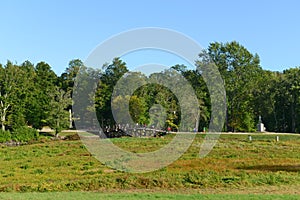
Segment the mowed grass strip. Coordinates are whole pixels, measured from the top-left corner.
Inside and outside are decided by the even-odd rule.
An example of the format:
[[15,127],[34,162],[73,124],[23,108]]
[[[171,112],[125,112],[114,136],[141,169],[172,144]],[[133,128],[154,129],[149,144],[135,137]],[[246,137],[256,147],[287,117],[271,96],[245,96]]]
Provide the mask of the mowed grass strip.
[[[267,187],[285,187],[283,193],[300,193],[294,190],[289,192],[289,186],[300,185],[300,137],[296,135],[282,135],[279,142],[275,141],[275,135],[252,134],[253,141],[249,141],[247,135],[221,135],[216,145],[207,157],[199,159],[199,151],[205,135],[198,135],[188,151],[179,159],[172,164],[157,171],[140,174],[132,174],[118,171],[108,168],[93,157],[87,150],[80,140],[72,141],[57,141],[45,140],[39,143],[15,147],[1,146],[0,151],[0,191],[42,192],[65,191],[85,191],[132,190],[140,190],[149,189],[153,191],[170,191],[179,190],[183,191],[206,190],[219,193],[230,190],[246,191],[252,188],[258,188],[257,193],[272,193]],[[121,148],[134,152],[146,152],[155,151],[171,141],[174,136],[170,135],[163,138],[120,138],[112,139],[113,143]]]
[[300,196],[294,195],[261,195],[247,194],[249,195],[241,194],[181,194],[168,194],[150,193],[144,194],[146,193],[139,193],[115,194],[111,194],[91,192],[54,192],[50,193],[4,193],[0,194],[0,198],[4,200],[27,200],[62,199],[67,200],[82,199],[97,200],[101,199],[106,200],[124,200],[122,199],[131,200],[141,200],[139,199],[148,200],[158,199],[163,200],[196,200],[200,199],[211,200],[233,200],[231,199],[248,200],[248,199],[255,200],[298,200]]

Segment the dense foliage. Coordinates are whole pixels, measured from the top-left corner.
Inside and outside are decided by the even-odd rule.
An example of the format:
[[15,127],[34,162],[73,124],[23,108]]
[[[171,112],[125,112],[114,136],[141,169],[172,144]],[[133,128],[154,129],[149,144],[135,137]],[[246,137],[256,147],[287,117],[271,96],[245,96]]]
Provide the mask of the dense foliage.
[[[28,61],[18,65],[9,61],[4,65],[0,65],[0,124],[5,137],[13,137],[5,132],[5,130],[20,130],[20,127],[30,126],[36,129],[40,129],[44,126],[49,126],[54,129],[57,134],[62,130],[73,126],[72,120],[83,120],[91,126],[94,122],[85,111],[86,116],[72,116],[72,103],[71,98],[76,77],[78,74],[97,80],[96,90],[94,94],[86,94],[85,98],[89,98],[93,104],[81,109],[91,112],[96,112],[99,124],[103,127],[116,127],[116,123],[127,124],[127,114],[122,106],[129,101],[129,113],[134,123],[145,126],[158,127],[164,129],[168,127],[176,131],[180,125],[180,106],[177,98],[169,88],[151,82],[151,80],[159,79],[162,73],[164,78],[176,84],[178,73],[188,80],[193,88],[198,99],[200,113],[196,114],[198,127],[191,124],[183,130],[202,130],[210,124],[211,102],[210,95],[202,75],[201,67],[209,61],[218,67],[225,84],[227,109],[224,131],[254,131],[260,115],[268,131],[285,132],[300,132],[300,68],[292,68],[279,73],[261,69],[259,56],[250,52],[237,42],[223,43],[214,42],[205,50],[199,53],[199,59],[195,63],[195,69],[190,69],[182,65],[176,65],[165,71],[147,76],[138,72],[130,73],[127,64],[119,58],[115,58],[112,62],[99,69],[88,68],[78,59],[70,61],[69,66],[60,76],[56,75],[47,63],[41,62],[35,65]],[[126,94],[131,88],[137,89]],[[188,95],[185,101],[189,101]],[[85,91],[81,91],[83,95]]]

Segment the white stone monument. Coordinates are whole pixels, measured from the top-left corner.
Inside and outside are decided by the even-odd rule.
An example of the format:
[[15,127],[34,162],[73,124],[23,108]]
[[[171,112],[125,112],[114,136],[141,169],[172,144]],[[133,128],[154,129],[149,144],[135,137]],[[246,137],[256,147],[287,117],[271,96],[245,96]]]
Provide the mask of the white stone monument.
[[262,124],[261,116],[259,116],[259,120],[257,126],[257,131],[260,132],[265,132],[265,128],[263,122]]

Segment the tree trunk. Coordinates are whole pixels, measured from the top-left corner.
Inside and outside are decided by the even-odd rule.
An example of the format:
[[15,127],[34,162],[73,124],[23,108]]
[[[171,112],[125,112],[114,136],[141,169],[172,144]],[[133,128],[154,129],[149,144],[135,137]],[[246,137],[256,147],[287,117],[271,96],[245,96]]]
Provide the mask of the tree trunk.
[[5,126],[3,121],[1,122],[2,130],[3,131],[5,131]]
[[[1,109],[0,107],[1,111],[1,122],[2,130],[5,131],[5,124],[7,112],[10,106],[10,104],[6,105],[5,104],[1,99],[0,103]],[[8,95],[4,95],[5,99],[7,96]],[[1,97],[1,92],[0,95]]]
[[59,121],[57,121],[57,127],[55,129],[55,137],[58,138],[59,132],[59,126],[60,128],[59,124],[60,125]]
[[4,113],[2,113],[1,120],[2,131],[5,131],[5,126],[6,114]]
[[[72,117],[72,111],[73,110],[69,109],[69,128],[72,129],[73,127],[72,120],[73,122]],[[103,127],[103,126],[102,125],[102,127]]]

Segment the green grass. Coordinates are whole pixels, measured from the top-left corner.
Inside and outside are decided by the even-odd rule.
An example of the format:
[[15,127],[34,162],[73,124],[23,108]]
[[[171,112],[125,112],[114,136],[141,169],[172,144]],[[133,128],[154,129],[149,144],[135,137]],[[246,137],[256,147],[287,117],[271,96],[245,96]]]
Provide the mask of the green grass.
[[[275,135],[252,134],[253,141],[248,141],[248,135],[222,135],[214,148],[207,157],[202,159],[198,157],[200,147],[203,141],[204,135],[198,135],[188,151],[179,159],[170,165],[157,171],[141,174],[132,174],[118,171],[108,168],[93,157],[79,140],[75,141],[54,141],[44,138],[38,143],[15,147],[0,146],[0,191],[7,192],[23,192],[23,196],[30,192],[95,191],[118,193],[113,191],[124,191],[128,192],[149,190],[155,193],[193,193],[197,192],[204,193],[239,193],[273,194],[274,190],[278,194],[299,194],[300,178],[300,137],[296,135],[288,135],[280,136],[280,142],[275,142]],[[147,152],[156,150],[171,141],[173,135],[162,138],[117,138],[111,140],[120,147],[135,152]],[[78,195],[109,195],[94,193],[78,193]],[[47,193],[40,196],[59,195],[65,193]],[[15,195],[13,199],[17,199],[20,194],[10,193],[6,195]],[[137,194],[146,196],[149,194]],[[135,195],[129,197],[134,199]],[[1,197],[5,198],[5,193]],[[66,193],[72,195],[75,193]],[[120,198],[116,196],[112,198]]]
[[299,199],[299,196],[293,195],[240,195],[232,194],[226,195],[222,194],[216,194],[212,195],[212,194],[207,195],[199,194],[192,194],[188,195],[180,194],[156,194],[150,193],[146,194],[144,193],[140,194],[136,193],[130,194],[106,194],[91,192],[59,192],[55,193],[5,193],[0,194],[0,198],[4,200],[19,200],[23,199],[38,200],[62,199],[67,200],[82,199],[97,200],[101,199],[106,200],[114,199],[112,200],[119,200],[123,199],[130,200],[150,200],[154,199],[165,200],[196,200],[200,199],[207,200],[231,200],[235,199],[244,200],[280,200],[294,200]]

